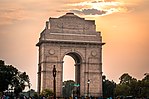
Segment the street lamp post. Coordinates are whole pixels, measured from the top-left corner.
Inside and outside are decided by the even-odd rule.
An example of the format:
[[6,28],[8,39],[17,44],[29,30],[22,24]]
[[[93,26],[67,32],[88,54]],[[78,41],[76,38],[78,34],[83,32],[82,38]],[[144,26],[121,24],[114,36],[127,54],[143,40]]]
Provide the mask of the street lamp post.
[[90,80],[88,80],[87,85],[87,95],[89,98],[89,88]]
[[53,82],[53,86],[54,94],[54,99],[56,99],[56,78],[55,80],[56,76],[56,69],[54,64],[53,71],[53,78],[54,78]]

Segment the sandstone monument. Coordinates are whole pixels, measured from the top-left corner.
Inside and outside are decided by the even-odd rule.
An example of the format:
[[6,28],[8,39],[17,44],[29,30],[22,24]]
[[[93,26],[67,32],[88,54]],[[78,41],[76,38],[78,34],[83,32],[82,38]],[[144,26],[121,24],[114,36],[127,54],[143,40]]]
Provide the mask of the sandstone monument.
[[[97,32],[96,29],[95,21],[93,20],[86,20],[83,18],[78,17],[78,16],[73,13],[66,13],[65,15],[61,16],[58,18],[49,18],[49,21],[46,22],[46,28],[41,32],[40,36],[39,41],[36,46],[40,47],[39,48],[39,55],[38,76],[38,92],[40,92],[44,89],[49,89],[53,90],[53,76],[52,72],[53,68],[53,65],[55,65],[57,70],[56,75],[56,95],[58,96],[62,96],[62,91],[63,71],[63,59],[65,55],[68,55],[72,57],[75,61],[75,82],[80,85],[77,89],[79,93],[79,96],[86,96],[88,93],[90,96],[94,96],[97,97],[102,96],[102,45],[105,45],[102,41],[101,32]],[[90,85],[88,86],[88,81],[90,81]],[[88,92],[88,88],[89,86],[89,94]]]

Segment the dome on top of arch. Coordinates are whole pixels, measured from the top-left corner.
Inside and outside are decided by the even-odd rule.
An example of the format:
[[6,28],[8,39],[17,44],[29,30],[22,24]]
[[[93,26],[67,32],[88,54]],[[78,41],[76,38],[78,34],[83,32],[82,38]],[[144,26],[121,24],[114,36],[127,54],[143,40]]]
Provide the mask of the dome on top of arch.
[[78,18],[85,19],[78,16],[71,12],[69,12],[64,15],[58,18],[69,18],[67,17],[71,18],[69,17],[74,18]]

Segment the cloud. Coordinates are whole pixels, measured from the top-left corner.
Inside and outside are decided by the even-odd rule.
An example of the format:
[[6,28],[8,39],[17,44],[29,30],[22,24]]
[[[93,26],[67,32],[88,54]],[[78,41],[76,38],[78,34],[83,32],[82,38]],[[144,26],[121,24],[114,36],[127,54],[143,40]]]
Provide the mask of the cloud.
[[104,2],[115,2],[117,0],[104,0]]
[[80,14],[89,15],[106,15],[118,12],[123,13],[128,11],[128,9],[126,5],[124,4],[126,3],[115,1],[117,0],[97,0],[99,1],[95,0],[97,1],[88,1],[77,3],[69,4],[68,6],[71,8],[70,11]]
[[23,1],[17,0],[13,2],[14,1],[10,1],[4,0],[6,1],[2,0],[4,1],[0,1],[0,25],[10,25],[20,21],[27,21],[25,20],[31,21],[35,21],[38,17],[43,18],[46,14],[50,12],[50,8],[51,9],[54,9],[54,5],[53,8],[51,6],[49,7],[50,4],[46,3],[47,2],[40,3],[39,0],[37,1],[32,0],[30,1]]
[[94,9],[85,9],[81,10],[71,10],[71,12],[78,13],[78,14],[91,15],[102,15],[106,13],[106,11]]
[[112,2],[117,0],[95,0],[97,1],[92,1],[92,3],[103,2]]
[[[28,20],[36,20],[37,18],[41,18],[51,16],[55,16],[60,15],[56,13],[61,13],[59,14],[65,13],[71,11],[75,13],[86,15],[97,15],[102,16],[111,14],[116,13],[123,13],[136,10],[140,10],[144,9],[141,4],[138,6],[141,6],[140,9],[136,9],[135,6],[137,5],[133,5],[128,2],[120,2],[120,0],[91,0],[89,1],[85,0],[81,0],[83,2],[80,2],[80,0],[75,0],[67,1],[66,3],[66,0],[60,0],[60,2],[56,2],[59,0],[50,0],[52,2],[49,2],[49,0],[34,0],[27,1],[17,0],[13,1],[5,0],[1,0],[0,3],[0,25],[7,24],[11,24],[17,21]],[[148,0],[146,0],[146,8],[148,5]],[[139,4],[138,2],[137,4]]]
[[31,9],[27,9],[26,6],[27,5],[24,5],[15,1],[16,2],[6,2],[6,1],[4,2],[0,1],[0,25],[9,25],[19,21],[28,20],[28,19],[30,20],[34,20],[34,18],[32,17],[35,12],[34,13]]
[[[10,4],[0,4],[1,8],[0,6],[0,25],[5,24],[10,24],[14,22],[15,21],[22,20],[26,17],[23,16],[25,16],[25,12],[21,6]],[[7,9],[6,7],[7,5]]]
[[47,20],[49,16],[55,16],[59,14],[56,14],[60,12],[57,12],[57,10],[64,9],[65,12],[69,12],[67,11],[69,10],[65,9],[66,0],[60,0],[58,3],[58,0],[29,0],[30,1],[26,0],[13,0],[15,1],[7,0],[0,0],[0,25],[9,25],[22,21],[38,21],[36,20],[47,18]]

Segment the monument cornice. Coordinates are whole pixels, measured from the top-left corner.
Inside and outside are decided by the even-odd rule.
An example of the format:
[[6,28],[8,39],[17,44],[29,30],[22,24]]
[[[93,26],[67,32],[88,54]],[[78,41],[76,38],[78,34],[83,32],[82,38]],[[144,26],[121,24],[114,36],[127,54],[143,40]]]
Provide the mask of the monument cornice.
[[39,46],[44,43],[52,43],[65,44],[78,44],[87,45],[85,44],[94,45],[104,45],[105,43],[98,41],[83,41],[69,40],[41,40],[35,45],[38,46]]

